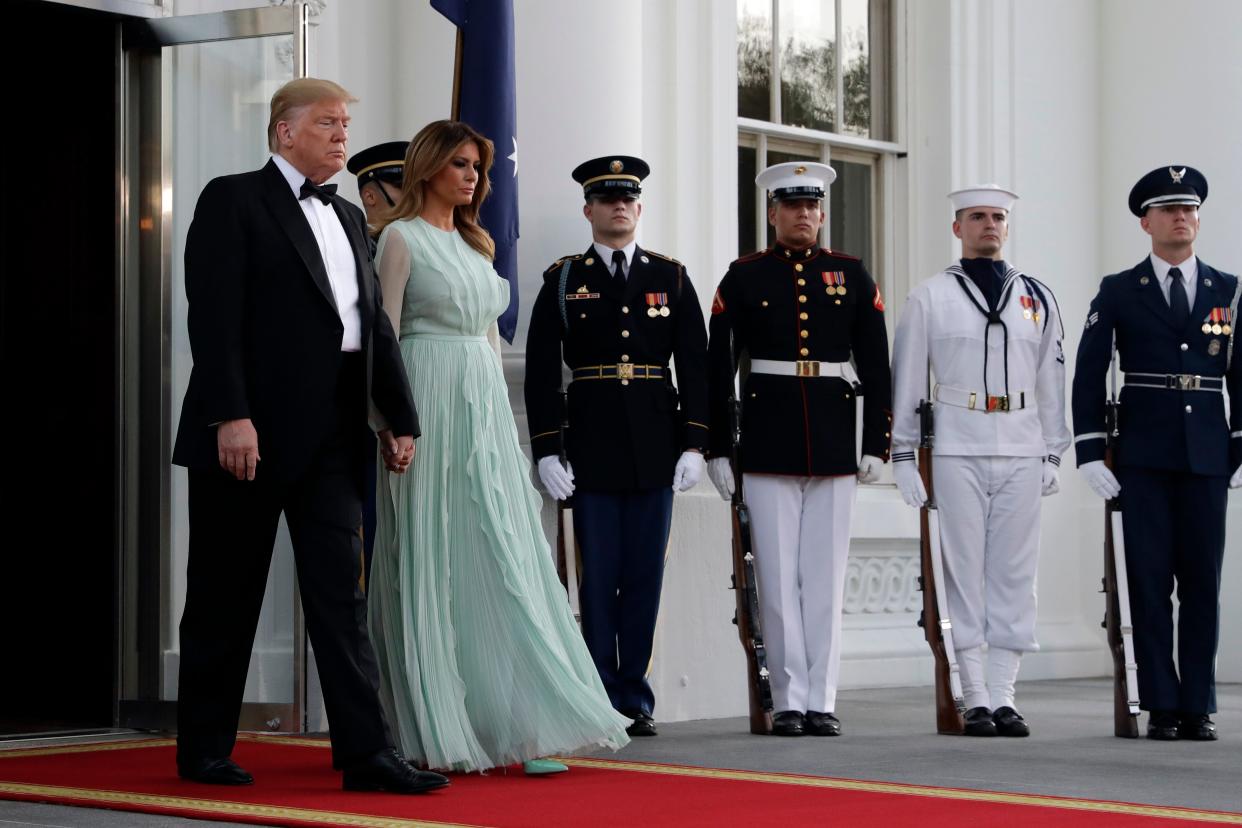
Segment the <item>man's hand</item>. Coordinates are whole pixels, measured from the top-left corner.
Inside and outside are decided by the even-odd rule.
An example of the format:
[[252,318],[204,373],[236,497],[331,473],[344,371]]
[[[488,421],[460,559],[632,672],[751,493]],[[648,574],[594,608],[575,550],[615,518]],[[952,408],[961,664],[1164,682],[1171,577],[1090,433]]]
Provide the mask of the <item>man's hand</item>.
[[1239,465],[1238,469],[1236,469],[1229,482],[1229,488],[1237,488],[1242,487],[1242,465]]
[[1079,470],[1093,491],[1102,498],[1107,500],[1117,497],[1120,491],[1120,485],[1113,473],[1107,467],[1102,459],[1086,463],[1079,467]]
[[537,466],[538,473],[546,491],[555,499],[560,501],[567,500],[573,493],[575,487],[572,466],[562,466],[558,457],[554,455],[547,455],[539,459]]
[[1059,467],[1050,461],[1045,460],[1043,468],[1043,474],[1041,496],[1046,497],[1059,492]]
[[880,476],[883,462],[880,458],[870,455],[863,455],[860,461],[857,476],[859,483],[867,484],[876,482]]
[[916,463],[912,461],[901,461],[893,464],[894,480],[904,501],[912,508],[921,508],[927,503],[927,493],[919,473]]
[[408,469],[414,455],[415,448],[413,436],[407,435],[394,437],[391,430],[386,429],[379,432],[380,447],[385,466],[391,473],[402,474]]
[[238,480],[254,481],[259,455],[257,433],[250,418],[222,421],[217,427],[218,460],[222,468],[231,474]]
[[672,488],[677,492],[683,492],[693,487],[701,480],[705,463],[701,453],[694,451],[684,451],[675,466]]
[[734,493],[735,487],[734,474],[729,457],[717,457],[708,461],[708,475],[723,500],[729,501]]

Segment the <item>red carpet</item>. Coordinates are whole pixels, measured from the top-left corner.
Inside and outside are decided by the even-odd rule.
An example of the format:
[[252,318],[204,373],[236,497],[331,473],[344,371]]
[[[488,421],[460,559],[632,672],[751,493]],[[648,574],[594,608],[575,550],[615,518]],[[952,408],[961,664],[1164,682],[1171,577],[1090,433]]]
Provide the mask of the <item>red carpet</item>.
[[0,797],[269,825],[410,828],[414,826],[626,826],[731,826],[870,825],[960,828],[964,826],[1143,826],[1215,823],[1242,825],[1242,815],[1130,804],[793,775],[672,766],[601,759],[571,759],[571,772],[553,778],[527,778],[518,770],[455,777],[449,789],[418,797],[341,792],[339,775],[331,771],[325,741],[284,737],[242,736],[233,757],[257,777],[254,787],[224,788],[184,783],[175,776],[173,741],[164,739],[0,752]]

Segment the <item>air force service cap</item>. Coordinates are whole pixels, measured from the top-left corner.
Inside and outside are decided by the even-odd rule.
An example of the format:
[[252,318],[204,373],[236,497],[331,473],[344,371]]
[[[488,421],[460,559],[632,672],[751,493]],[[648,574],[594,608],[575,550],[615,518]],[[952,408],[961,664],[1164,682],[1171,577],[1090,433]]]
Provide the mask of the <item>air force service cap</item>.
[[1155,169],[1143,176],[1134,186],[1129,194],[1128,207],[1135,216],[1143,217],[1150,206],[1177,205],[1192,205],[1197,207],[1207,199],[1208,187],[1206,179],[1198,170],[1183,164]]
[[836,179],[836,171],[827,164],[808,162],[786,162],[769,166],[755,177],[756,184],[768,191],[773,200],[823,199],[828,186]]
[[360,151],[349,159],[346,166],[349,172],[358,177],[359,187],[376,180],[384,181],[399,186],[402,182],[406,153],[409,141],[392,141],[373,146]]
[[1016,194],[993,183],[960,189],[947,194],[955,214],[963,210],[976,207],[989,207],[1003,209],[1007,214],[1011,211],[1014,204],[1019,198]]
[[614,155],[592,159],[577,166],[571,174],[574,180],[583,186],[584,196],[588,198],[595,196],[639,196],[641,192],[641,181],[650,174],[649,164],[638,158],[622,155]]

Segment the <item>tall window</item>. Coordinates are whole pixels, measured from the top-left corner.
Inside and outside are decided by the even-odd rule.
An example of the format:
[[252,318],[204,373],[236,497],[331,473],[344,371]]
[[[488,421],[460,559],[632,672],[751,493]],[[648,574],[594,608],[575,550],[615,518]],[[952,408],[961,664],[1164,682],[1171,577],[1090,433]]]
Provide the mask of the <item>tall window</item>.
[[782,161],[806,160],[830,163],[838,175],[828,194],[827,217],[822,240],[825,245],[865,259],[874,276],[882,281],[887,228],[881,218],[884,173],[901,149],[893,140],[891,87],[893,44],[891,0],[737,0],[739,227],[739,255],[768,246],[774,237],[766,218],[766,195],[753,183],[757,172]]

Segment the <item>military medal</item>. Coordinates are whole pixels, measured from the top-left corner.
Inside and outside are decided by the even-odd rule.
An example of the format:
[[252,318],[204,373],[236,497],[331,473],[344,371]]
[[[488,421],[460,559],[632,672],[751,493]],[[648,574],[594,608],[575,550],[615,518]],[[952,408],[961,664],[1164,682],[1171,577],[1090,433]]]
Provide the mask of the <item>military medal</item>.
[[1231,336],[1233,331],[1232,324],[1232,308],[1223,308],[1223,314],[1222,335]]
[[647,315],[651,318],[655,318],[659,316],[667,317],[672,312],[667,308],[668,293],[646,293],[645,296],[648,307]]
[[1210,327],[1210,332],[1215,335],[1221,335],[1223,332],[1223,314],[1226,308],[1212,308],[1209,315],[1210,326],[1205,324],[1205,327]]
[[1209,356],[1216,356],[1220,353],[1221,347],[1220,341],[1216,339],[1212,339],[1208,345],[1207,352]]
[[1019,297],[1021,305],[1023,308],[1023,317],[1029,320],[1033,318],[1033,313],[1032,309],[1033,303],[1033,298],[1025,295],[1020,297]]
[[846,289],[844,285],[845,279],[845,275],[843,271],[826,271],[822,273],[823,282],[827,285],[826,292],[829,295],[846,295]]

